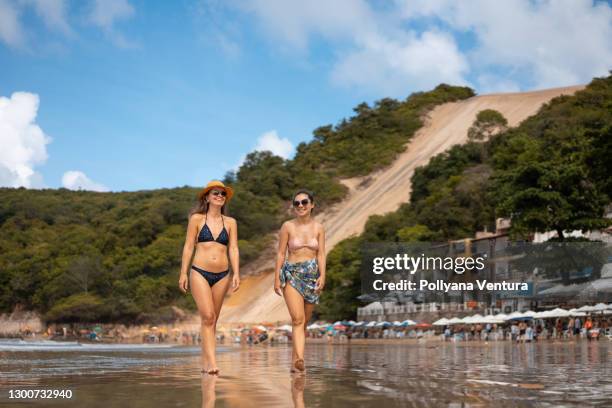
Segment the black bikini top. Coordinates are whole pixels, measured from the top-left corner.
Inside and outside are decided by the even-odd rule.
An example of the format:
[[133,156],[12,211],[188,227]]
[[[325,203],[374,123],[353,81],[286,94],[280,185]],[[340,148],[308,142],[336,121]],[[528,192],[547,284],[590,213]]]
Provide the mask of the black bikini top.
[[206,222],[207,215],[206,213],[205,223],[200,232],[198,236],[198,243],[202,242],[206,242],[213,241],[227,246],[229,242],[228,234],[223,221],[223,215],[222,218],[223,228],[215,240]]

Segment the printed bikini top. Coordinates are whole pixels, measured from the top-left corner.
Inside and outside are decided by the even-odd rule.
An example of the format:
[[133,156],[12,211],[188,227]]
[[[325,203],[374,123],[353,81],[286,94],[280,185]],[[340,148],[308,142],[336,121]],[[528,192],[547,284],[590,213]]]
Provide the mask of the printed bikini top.
[[205,223],[198,235],[197,243],[204,242],[208,242],[213,241],[227,246],[229,242],[229,237],[223,221],[223,215],[222,218],[223,227],[216,239],[213,236],[211,231],[206,222],[207,215],[206,213]]

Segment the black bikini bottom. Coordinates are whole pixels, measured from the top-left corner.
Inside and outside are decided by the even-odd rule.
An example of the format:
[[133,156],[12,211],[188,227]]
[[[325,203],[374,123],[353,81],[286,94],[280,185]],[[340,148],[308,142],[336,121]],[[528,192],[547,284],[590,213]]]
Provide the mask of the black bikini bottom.
[[195,266],[196,265],[192,265],[192,269],[193,269],[199,273],[205,278],[211,288],[216,283],[222,279],[229,273],[229,269],[225,271],[219,272],[210,272]]

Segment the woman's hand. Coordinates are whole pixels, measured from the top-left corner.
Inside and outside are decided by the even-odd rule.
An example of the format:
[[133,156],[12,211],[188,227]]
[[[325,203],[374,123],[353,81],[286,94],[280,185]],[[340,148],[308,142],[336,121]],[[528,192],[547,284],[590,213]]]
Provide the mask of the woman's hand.
[[179,283],[179,289],[185,293],[187,293],[188,289],[188,277],[186,273],[182,273],[180,274]]
[[316,293],[320,293],[323,289],[325,285],[325,278],[321,276],[317,279],[315,286],[315,291]]
[[232,283],[233,292],[235,292],[239,289],[240,283],[240,278],[238,274],[233,274]]
[[280,278],[276,277],[278,278],[275,278],[274,286],[274,290],[277,295],[282,297],[282,292]]

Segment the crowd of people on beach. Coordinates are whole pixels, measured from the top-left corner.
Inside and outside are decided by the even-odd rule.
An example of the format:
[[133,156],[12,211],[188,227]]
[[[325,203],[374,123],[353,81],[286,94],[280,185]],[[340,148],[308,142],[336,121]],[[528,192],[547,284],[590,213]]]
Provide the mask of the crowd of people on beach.
[[537,319],[527,320],[513,320],[504,325],[492,324],[480,324],[453,326],[448,325],[443,328],[442,333],[444,340],[510,340],[516,343],[555,339],[577,339],[598,340],[603,337],[612,335],[612,318],[608,316],[594,317],[578,317],[558,318],[554,320]]

